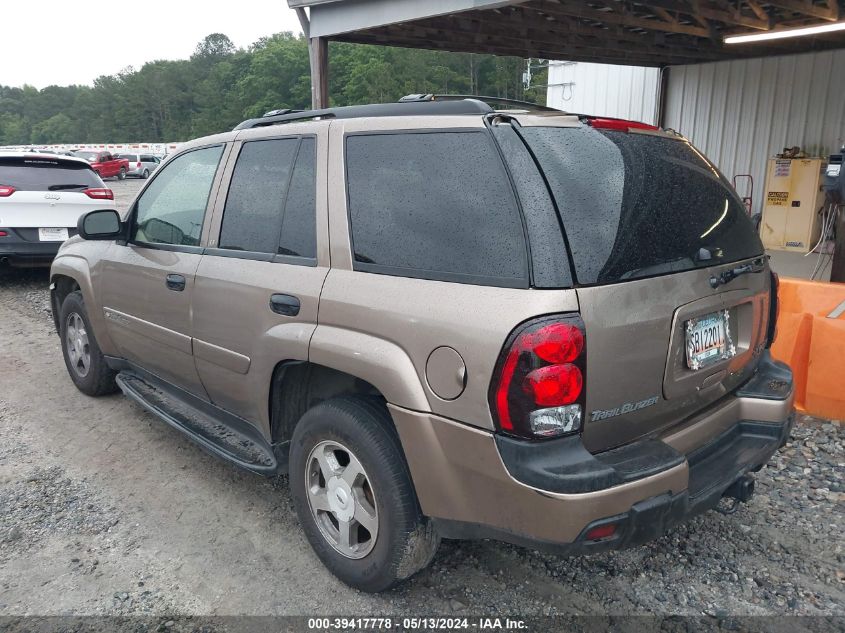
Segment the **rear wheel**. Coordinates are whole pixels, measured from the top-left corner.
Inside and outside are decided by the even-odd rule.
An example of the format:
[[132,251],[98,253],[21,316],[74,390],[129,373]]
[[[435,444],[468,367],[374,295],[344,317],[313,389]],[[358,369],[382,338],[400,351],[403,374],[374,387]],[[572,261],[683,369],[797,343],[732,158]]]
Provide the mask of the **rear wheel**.
[[367,592],[385,591],[430,564],[439,543],[439,537],[430,522],[421,514],[398,439],[386,408],[376,399],[355,397],[331,399],[316,405],[305,414],[295,428],[290,449],[290,486],[296,510],[308,540],[325,566],[345,583]]
[[62,303],[60,314],[60,332],[64,360],[71,379],[79,390],[90,396],[98,396],[116,392],[115,372],[109,368],[95,338],[88,319],[81,292],[76,291],[70,293]]
[[122,167],[121,167],[118,175],[118,179],[120,180],[124,180],[126,176],[126,169]]

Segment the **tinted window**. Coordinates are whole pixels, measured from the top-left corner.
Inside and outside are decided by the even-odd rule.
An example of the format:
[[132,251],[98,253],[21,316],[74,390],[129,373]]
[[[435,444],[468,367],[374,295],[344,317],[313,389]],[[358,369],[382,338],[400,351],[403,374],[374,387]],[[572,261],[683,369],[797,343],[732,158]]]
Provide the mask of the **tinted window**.
[[356,269],[438,279],[453,279],[467,282],[522,286],[527,284],[527,266],[523,230],[512,189],[492,139],[486,131],[363,135],[349,136],[346,146],[349,206]]
[[199,242],[206,208],[214,176],[223,150],[223,145],[191,151],[176,158],[160,171],[137,201],[134,239],[141,242],[197,246]]
[[135,162],[139,160],[138,155],[136,154],[121,153],[121,154],[116,155],[116,158],[129,160],[131,162]]
[[546,175],[564,222],[579,282],[583,284],[605,283],[677,272],[753,257],[763,252],[763,247],[738,197],[719,171],[686,141],[651,135],[578,128],[524,127],[522,131]]
[[149,163],[154,162],[155,159],[152,156],[148,155],[141,155],[140,157],[140,161],[143,162],[147,162]]
[[285,207],[278,251],[279,254],[316,258],[316,189],[315,170],[316,162],[315,151],[316,143],[314,138],[307,138],[302,140]]
[[292,169],[300,143],[298,138],[246,142],[242,147],[232,177],[226,201],[219,243],[219,248],[268,253],[275,253],[278,247],[286,196],[290,184]]
[[40,191],[81,190],[87,188],[103,188],[104,184],[87,163],[74,161],[66,161],[42,157],[38,158],[0,157],[0,184],[10,186],[20,191]]

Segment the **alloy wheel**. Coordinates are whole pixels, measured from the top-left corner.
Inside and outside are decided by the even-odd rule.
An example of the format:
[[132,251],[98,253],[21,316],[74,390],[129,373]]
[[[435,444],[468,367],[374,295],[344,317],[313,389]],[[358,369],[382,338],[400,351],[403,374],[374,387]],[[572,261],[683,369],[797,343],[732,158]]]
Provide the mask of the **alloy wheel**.
[[313,517],[323,536],[334,549],[347,558],[360,559],[370,553],[375,545],[378,534],[378,508],[374,492],[368,476],[361,463],[351,450],[336,441],[323,441],[313,448],[306,461],[305,480],[309,505]]
[[73,312],[67,316],[65,342],[71,366],[77,375],[82,378],[86,377],[89,372],[91,363],[91,354],[88,336],[84,321],[78,313]]

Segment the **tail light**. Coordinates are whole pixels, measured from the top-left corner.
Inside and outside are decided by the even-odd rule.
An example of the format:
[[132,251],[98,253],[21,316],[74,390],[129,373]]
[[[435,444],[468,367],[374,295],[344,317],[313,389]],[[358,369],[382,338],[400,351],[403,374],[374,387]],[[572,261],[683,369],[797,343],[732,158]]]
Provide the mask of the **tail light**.
[[770,349],[777,335],[777,323],[779,316],[780,305],[779,296],[779,277],[776,272],[771,271],[771,283],[769,309],[769,318],[767,330],[766,347]]
[[585,337],[583,321],[576,315],[560,315],[531,321],[517,328],[510,336],[504,347],[497,363],[489,394],[490,406],[499,429],[503,433],[529,439],[538,439],[576,433],[581,430],[583,409],[585,403],[584,380],[586,365]]
[[4,230],[0,230],[0,237],[6,237],[8,236],[8,232]]
[[143,167],[142,166],[142,164],[140,161],[136,163],[136,167],[139,168]]
[[9,197],[13,193],[17,190],[12,186],[4,185],[0,185],[0,197]]
[[93,199],[109,200],[113,200],[114,196],[112,190],[105,188],[89,188],[82,191],[88,196]]

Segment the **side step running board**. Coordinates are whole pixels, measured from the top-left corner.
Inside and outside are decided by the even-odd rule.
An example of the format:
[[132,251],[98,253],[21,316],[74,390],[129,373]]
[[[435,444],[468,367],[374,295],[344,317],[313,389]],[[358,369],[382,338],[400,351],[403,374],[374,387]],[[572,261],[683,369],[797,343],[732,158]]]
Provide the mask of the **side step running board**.
[[157,384],[130,370],[122,370],[115,379],[123,393],[176,429],[183,432],[207,451],[225,459],[247,470],[267,476],[277,474],[280,465],[272,446],[247,422],[203,402],[201,408],[190,401],[193,397],[176,389]]

